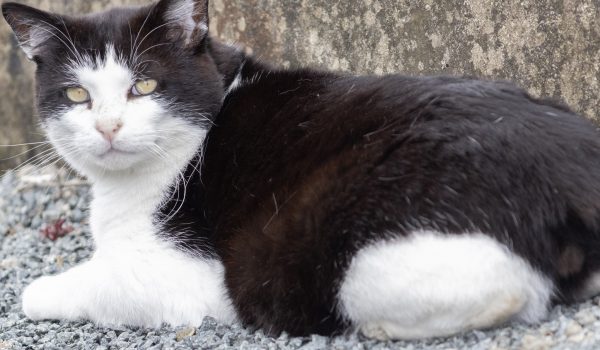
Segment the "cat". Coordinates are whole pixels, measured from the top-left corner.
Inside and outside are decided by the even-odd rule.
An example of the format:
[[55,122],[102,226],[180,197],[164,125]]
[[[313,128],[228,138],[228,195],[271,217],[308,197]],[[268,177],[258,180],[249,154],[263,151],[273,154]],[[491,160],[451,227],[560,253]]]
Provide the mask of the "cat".
[[92,183],[91,226],[96,250],[91,260],[58,275],[41,277],[23,291],[23,310],[30,319],[88,319],[100,324],[146,326],[197,324],[207,315],[226,323],[236,322],[274,334],[285,331],[292,335],[333,334],[355,331],[376,339],[408,339],[445,336],[469,330],[495,327],[514,321],[534,323],[544,319],[553,303],[581,300],[600,293],[600,141],[597,127],[558,101],[535,98],[510,83],[455,77],[359,76],[309,69],[279,69],[209,36],[208,0],[161,0],[148,6],[119,8],[84,16],[63,16],[8,2],[1,9],[27,56],[37,64],[37,104],[44,131],[59,153]]

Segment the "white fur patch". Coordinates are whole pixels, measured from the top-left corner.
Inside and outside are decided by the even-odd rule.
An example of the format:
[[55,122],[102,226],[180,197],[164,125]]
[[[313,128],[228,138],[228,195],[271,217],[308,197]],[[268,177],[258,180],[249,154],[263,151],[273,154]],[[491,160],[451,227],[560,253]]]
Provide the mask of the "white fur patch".
[[351,263],[341,287],[339,297],[344,316],[368,337],[404,339],[444,336],[472,329],[492,327],[513,319],[534,323],[545,316],[553,290],[552,283],[521,258],[513,254],[504,246],[488,236],[481,234],[444,235],[436,232],[418,231],[407,237],[377,243],[360,250]]
[[223,99],[232,92],[234,91],[243,85],[242,76],[242,72],[245,62],[242,62],[242,63],[238,69],[235,77],[231,84],[228,86],[225,92]]
[[[182,181],[180,172],[199,151],[207,130],[172,115],[160,101],[150,96],[127,99],[127,94],[133,82],[133,75],[116,54],[110,46],[106,59],[99,63],[86,58],[73,69],[73,82],[89,90],[92,106],[80,105],[69,108],[63,115],[48,120],[45,126],[49,137],[61,155],[91,180],[93,195],[90,222],[96,250],[91,260],[56,276],[41,277],[25,289],[23,296],[23,310],[31,319],[88,319],[100,324],[121,324],[158,327],[163,323],[174,325],[199,325],[205,316],[211,316],[223,322],[234,322],[236,316],[225,290],[222,264],[217,260],[185,254],[174,247],[173,243],[158,239],[161,227],[154,222],[153,216],[160,204],[171,194],[169,188],[175,181]],[[94,127],[95,123],[107,119],[120,121],[123,125],[114,138],[112,145]],[[112,147],[118,151],[106,153]]]

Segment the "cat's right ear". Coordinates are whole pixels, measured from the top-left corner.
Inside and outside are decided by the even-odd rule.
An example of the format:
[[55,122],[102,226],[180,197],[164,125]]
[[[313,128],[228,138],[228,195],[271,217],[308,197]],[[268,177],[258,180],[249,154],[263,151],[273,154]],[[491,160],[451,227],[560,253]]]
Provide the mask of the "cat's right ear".
[[2,4],[2,14],[14,32],[21,47],[29,59],[31,60],[41,52],[45,44],[52,36],[56,36],[55,32],[57,27],[56,16],[40,10],[21,4],[9,2]]

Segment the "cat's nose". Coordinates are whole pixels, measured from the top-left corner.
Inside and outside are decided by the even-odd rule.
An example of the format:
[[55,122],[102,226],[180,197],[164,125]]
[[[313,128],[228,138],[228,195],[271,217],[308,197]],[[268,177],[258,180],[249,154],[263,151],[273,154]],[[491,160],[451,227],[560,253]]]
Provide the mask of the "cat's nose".
[[95,126],[98,132],[108,141],[112,141],[117,133],[121,128],[124,124],[119,120],[112,119],[108,120],[97,121]]

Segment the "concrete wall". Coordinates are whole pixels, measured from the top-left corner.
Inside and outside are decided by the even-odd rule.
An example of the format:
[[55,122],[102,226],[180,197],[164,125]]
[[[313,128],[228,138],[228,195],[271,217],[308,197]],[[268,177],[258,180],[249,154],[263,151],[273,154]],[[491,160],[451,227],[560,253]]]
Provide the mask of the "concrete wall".
[[[309,66],[361,73],[455,74],[514,80],[535,94],[562,98],[576,110],[590,118],[600,121],[600,2],[596,0],[467,0],[462,1],[408,0],[212,0],[211,32],[227,42],[242,44],[259,57],[288,67]],[[32,125],[35,121],[31,107],[31,78],[33,67],[16,48],[5,23],[0,25],[0,133],[0,144],[13,143],[36,139]],[[69,1],[29,0],[21,2],[64,13],[76,13],[103,9],[110,4],[129,4],[145,2],[138,0]],[[0,157],[7,152],[0,147]],[[15,163],[4,162],[5,167]]]

